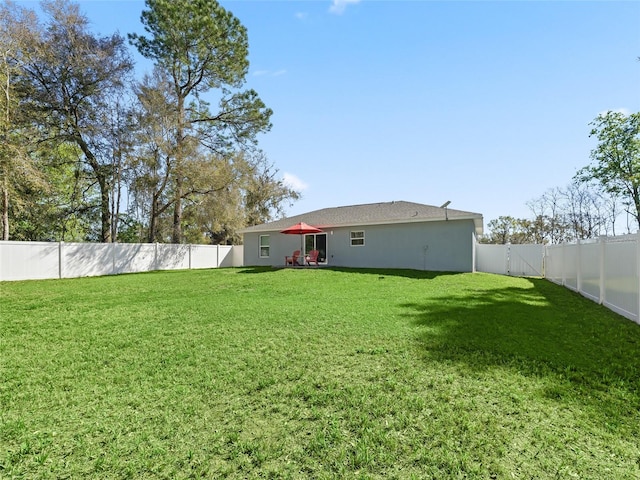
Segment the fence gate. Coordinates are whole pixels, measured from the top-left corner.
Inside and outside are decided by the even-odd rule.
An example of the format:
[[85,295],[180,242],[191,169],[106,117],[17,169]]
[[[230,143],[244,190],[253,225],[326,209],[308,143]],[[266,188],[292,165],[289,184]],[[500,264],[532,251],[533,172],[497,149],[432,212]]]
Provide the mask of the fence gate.
[[483,272],[515,276],[544,276],[544,245],[513,245],[509,244],[505,245],[498,245],[476,244],[476,270]]
[[509,249],[509,275],[518,276],[544,276],[544,245],[537,245],[524,244],[520,245],[508,245]]

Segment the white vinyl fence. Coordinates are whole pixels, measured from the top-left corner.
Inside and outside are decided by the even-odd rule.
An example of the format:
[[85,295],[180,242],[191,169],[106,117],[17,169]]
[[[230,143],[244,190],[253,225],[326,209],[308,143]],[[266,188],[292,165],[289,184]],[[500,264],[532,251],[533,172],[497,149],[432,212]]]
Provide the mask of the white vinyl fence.
[[506,275],[521,276],[544,276],[544,245],[508,245],[476,244],[476,270],[484,272]]
[[582,241],[575,244],[559,245],[546,246],[546,278],[581,294],[640,324],[640,234],[614,237],[604,237],[591,241]]
[[475,244],[476,271],[518,276],[540,276],[575,291],[592,300],[640,324],[640,234],[613,237],[601,237],[595,240],[581,241],[574,244],[550,245],[493,245]]
[[42,279],[69,278],[162,270],[212,268],[238,266],[242,265],[242,246],[201,245],[147,244],[118,244],[69,243],[25,242],[2,241],[0,245],[0,281],[8,281]]

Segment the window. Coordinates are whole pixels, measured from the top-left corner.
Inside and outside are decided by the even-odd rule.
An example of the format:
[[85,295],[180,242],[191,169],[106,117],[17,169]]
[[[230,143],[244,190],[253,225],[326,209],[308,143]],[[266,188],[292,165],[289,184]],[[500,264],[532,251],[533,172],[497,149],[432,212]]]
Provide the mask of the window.
[[364,231],[351,231],[350,234],[350,238],[351,246],[364,246],[365,244],[365,235]]
[[269,257],[270,251],[270,236],[268,235],[261,235],[259,238],[259,245],[260,257],[262,258]]

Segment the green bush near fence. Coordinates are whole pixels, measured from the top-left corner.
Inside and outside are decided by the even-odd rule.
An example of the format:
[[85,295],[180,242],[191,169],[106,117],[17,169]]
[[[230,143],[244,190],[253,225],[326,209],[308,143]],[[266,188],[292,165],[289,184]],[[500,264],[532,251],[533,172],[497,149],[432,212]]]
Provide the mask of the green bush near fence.
[[242,268],[154,273],[68,280],[0,283],[0,478],[289,478],[293,479],[394,478],[551,478],[640,479],[640,326],[546,280],[504,277],[487,274],[441,274],[398,270],[298,269],[279,270]]

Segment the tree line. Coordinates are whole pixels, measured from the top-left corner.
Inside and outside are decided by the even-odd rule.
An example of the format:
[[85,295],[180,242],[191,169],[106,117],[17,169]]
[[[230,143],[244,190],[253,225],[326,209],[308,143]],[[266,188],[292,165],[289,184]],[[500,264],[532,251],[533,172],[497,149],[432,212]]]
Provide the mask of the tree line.
[[[488,222],[489,233],[481,238],[483,243],[512,244],[532,243],[553,244],[595,238],[602,235],[615,235],[621,233],[629,233],[640,228],[640,113],[628,114],[610,111],[599,115],[592,123],[590,135],[595,137],[598,143],[591,153],[591,163],[577,172],[568,186],[552,188],[527,204],[533,215],[531,219],[526,219],[503,216]],[[627,218],[624,225],[619,224],[621,218]]]
[[[66,0],[41,1],[41,19],[35,11],[6,0],[0,7],[0,177],[1,239],[60,241],[210,243],[231,244],[239,241],[238,229],[268,221],[282,213],[285,205],[299,198],[300,194],[277,179],[278,171],[259,148],[256,137],[270,130],[272,113],[254,90],[244,88],[248,65],[248,33],[239,20],[213,0],[146,0],[141,19],[146,34],[100,36],[90,31],[89,22],[76,3]],[[136,80],[131,46],[153,63],[153,70]]]

